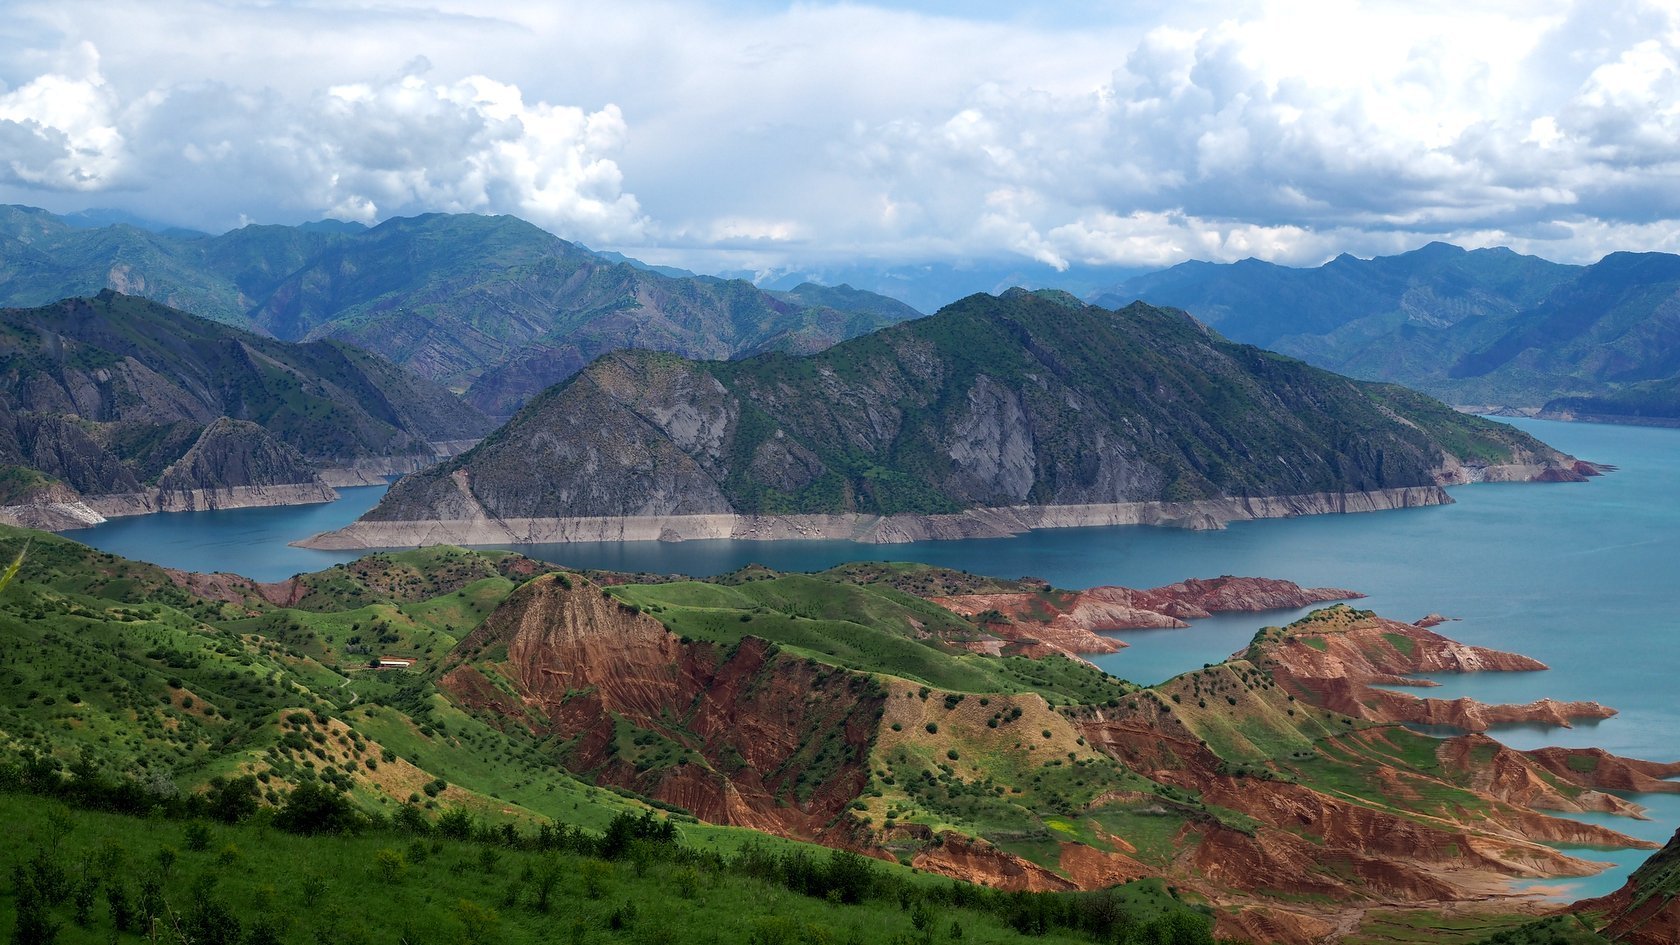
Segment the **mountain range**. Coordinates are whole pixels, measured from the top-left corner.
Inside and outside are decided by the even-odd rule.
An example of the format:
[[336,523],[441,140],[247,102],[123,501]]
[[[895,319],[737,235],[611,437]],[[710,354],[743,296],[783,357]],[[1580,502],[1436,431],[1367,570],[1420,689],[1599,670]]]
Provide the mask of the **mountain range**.
[[1441,242],[1411,252],[1364,261],[1345,254],[1317,268],[1295,269],[1251,259],[1231,264],[1191,262],[1131,279],[1093,297],[1098,304],[1116,306],[1137,299],[1184,308],[1232,338],[1268,347],[1351,376],[1405,384],[1453,403],[1554,416],[1651,422],[1680,421],[1680,257],[1659,253],[1614,253],[1589,266],[1563,265],[1501,249],[1464,250]]
[[487,543],[619,537],[836,536],[880,541],[1011,533],[1052,524],[1174,523],[1202,527],[1240,518],[1447,501],[1440,484],[1498,478],[1578,478],[1585,467],[1508,426],[1466,416],[1401,387],[1354,382],[1295,360],[1226,340],[1181,312],[1137,304],[1116,313],[1082,303],[1064,292],[1011,290],[1001,296],[973,295],[930,317],[894,326],[808,356],[770,354],[729,362],[701,362],[650,352],[617,352],[542,395],[475,449],[402,480],[359,523],[315,541],[322,547],[387,547],[439,541]]
[[[61,217],[27,207],[0,207],[0,305],[33,306],[113,288],[283,340],[340,339],[371,350],[462,393],[480,411],[501,418],[604,353],[625,348],[661,350],[700,359],[736,358],[763,351],[808,352],[927,312],[976,289],[995,293],[1013,285],[1063,288],[1108,309],[1137,300],[1184,309],[1234,340],[1269,348],[1354,377],[1405,384],[1456,404],[1556,417],[1680,423],[1680,347],[1669,311],[1680,291],[1680,256],[1616,253],[1590,266],[1564,265],[1502,249],[1465,250],[1443,243],[1368,261],[1345,254],[1319,267],[1299,269],[1253,260],[1224,264],[1191,261],[1156,273],[1085,265],[1059,271],[1038,264],[885,266],[862,264],[716,278],[591,250],[512,217],[447,214],[392,219],[372,228],[332,220],[298,226],[249,226],[219,235],[138,226],[126,216],[94,213]],[[876,290],[818,286],[813,279]]]
[[301,226],[249,226],[216,236],[184,232],[158,232],[120,223],[90,228],[31,207],[0,207],[0,304],[32,307],[111,288],[285,341],[345,340],[458,390],[487,414],[507,415],[526,399],[607,351],[627,347],[654,348],[696,357],[723,358],[761,350],[808,351],[919,314],[900,302],[867,293],[805,285],[768,293],[743,280],[671,275],[624,259],[597,254],[514,217],[448,213],[393,219],[371,228],[331,221]]

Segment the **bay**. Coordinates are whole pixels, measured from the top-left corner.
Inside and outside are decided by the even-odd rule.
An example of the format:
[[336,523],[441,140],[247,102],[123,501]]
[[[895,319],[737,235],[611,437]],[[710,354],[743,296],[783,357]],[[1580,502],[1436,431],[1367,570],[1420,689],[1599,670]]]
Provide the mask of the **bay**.
[[[1680,701],[1675,698],[1680,648],[1680,430],[1524,420],[1514,424],[1579,457],[1620,467],[1588,483],[1475,485],[1453,489],[1455,505],[1403,511],[1253,522],[1205,532],[1136,527],[1046,530],[1008,539],[868,545],[840,541],[587,543],[517,547],[523,553],[573,567],[711,575],[754,562],[785,570],[816,570],[846,561],[885,558],[923,562],[1005,577],[1038,576],[1065,588],[1110,584],[1144,587],[1224,574],[1284,578],[1306,585],[1350,588],[1370,595],[1357,605],[1408,622],[1435,611],[1458,619],[1438,629],[1457,640],[1531,655],[1553,667],[1549,672],[1442,676],[1430,695],[1465,695],[1491,702],[1528,702],[1543,697],[1600,701],[1619,710],[1617,717],[1573,729],[1512,728],[1494,733],[1513,747],[1596,746],[1624,755],[1662,760],[1680,758]],[[326,505],[161,515],[119,520],[68,535],[101,549],[174,567],[231,571],[268,581],[356,556],[288,547],[286,542],[346,523],[376,503],[382,488],[345,489],[340,501]],[[1223,658],[1244,647],[1258,627],[1292,620],[1305,612],[1216,616],[1185,630],[1118,633],[1129,648],[1096,661],[1111,673],[1149,684]],[[1650,822],[1613,821],[1616,828],[1661,843],[1680,825],[1680,796],[1637,797],[1653,809]],[[1566,898],[1612,890],[1644,853],[1592,853],[1617,867],[1558,892]]]

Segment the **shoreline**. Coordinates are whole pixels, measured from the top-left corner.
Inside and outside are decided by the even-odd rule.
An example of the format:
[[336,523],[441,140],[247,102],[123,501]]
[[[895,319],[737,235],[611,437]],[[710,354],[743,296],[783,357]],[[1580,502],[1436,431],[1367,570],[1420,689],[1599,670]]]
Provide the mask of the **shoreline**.
[[319,469],[313,481],[173,490],[150,489],[138,492],[81,496],[62,488],[60,501],[41,501],[0,506],[0,524],[58,532],[94,527],[111,519],[163,513],[321,504],[338,500],[340,488],[387,485],[392,477],[414,472],[451,457],[478,443],[478,439],[435,442],[433,453],[365,457],[346,464]]
[[1074,505],[983,508],[956,513],[876,515],[854,513],[791,515],[712,514],[502,519],[487,518],[427,521],[357,521],[337,530],[292,542],[292,546],[321,550],[353,550],[447,544],[463,546],[608,541],[765,540],[843,540],[875,544],[894,544],[914,541],[1009,537],[1040,529],[1101,526],[1147,525],[1205,530],[1222,528],[1231,522],[1325,514],[1345,514],[1446,505],[1454,502],[1442,487],[1433,485],[1358,492],[1166,502],[1159,501]]

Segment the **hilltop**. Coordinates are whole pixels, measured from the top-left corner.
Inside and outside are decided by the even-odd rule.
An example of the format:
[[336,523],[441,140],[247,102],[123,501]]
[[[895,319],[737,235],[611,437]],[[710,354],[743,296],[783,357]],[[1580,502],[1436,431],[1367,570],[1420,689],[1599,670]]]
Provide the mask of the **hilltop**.
[[614,353],[539,398],[474,450],[397,483],[380,505],[347,529],[311,540],[316,547],[693,537],[842,537],[878,541],[1009,534],[1040,526],[1144,523],[1212,527],[1237,519],[1442,503],[1442,484],[1499,479],[1578,479],[1590,469],[1507,426],[1469,417],[1403,388],[1358,383],[1260,349],[1227,341],[1182,313],[1138,304],[1116,313],[1085,305],[1062,293],[1013,290],[1001,296],[974,295],[928,318],[895,326],[805,357],[770,354],[733,362],[699,362],[644,352]]

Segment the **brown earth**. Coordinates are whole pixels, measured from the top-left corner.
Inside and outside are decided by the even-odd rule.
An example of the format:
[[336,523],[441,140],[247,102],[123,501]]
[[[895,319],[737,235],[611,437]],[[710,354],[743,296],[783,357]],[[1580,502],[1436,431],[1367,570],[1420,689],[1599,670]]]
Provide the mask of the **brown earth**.
[[[567,767],[593,775],[599,783],[621,786],[687,809],[704,820],[851,846],[851,822],[839,817],[867,781],[866,758],[875,734],[883,696],[870,678],[783,655],[763,641],[750,637],[735,648],[679,641],[656,620],[606,597],[600,588],[576,576],[548,575],[528,581],[458,647],[439,683],[463,705],[503,721],[571,739]],[[628,743],[625,723],[673,750],[660,764],[637,765],[654,753]]]
[[1466,698],[1450,700],[1423,698],[1377,686],[1430,687],[1432,682],[1411,678],[1413,674],[1435,672],[1545,671],[1546,665],[1529,657],[1458,643],[1417,624],[1402,623],[1343,606],[1322,610],[1286,628],[1268,630],[1245,654],[1295,696],[1315,705],[1361,720],[1449,726],[1470,732],[1483,732],[1493,725],[1523,722],[1566,727],[1574,720],[1608,718],[1616,712],[1595,702],[1561,702],[1546,698],[1526,705],[1488,705]]
[[1675,873],[1680,867],[1680,831],[1664,848],[1630,877],[1623,887],[1608,896],[1579,902],[1571,906],[1571,911],[1602,916],[1604,923],[1601,934],[1619,945],[1673,945],[1680,940],[1680,899],[1674,895]]
[[[1595,749],[1545,749],[1538,752],[1518,752],[1484,735],[1468,735],[1443,740],[1436,756],[1447,769],[1467,775],[1469,785],[1481,793],[1512,804],[1533,809],[1575,813],[1592,811],[1640,817],[1643,808],[1605,790],[1637,790],[1606,783],[1621,781],[1622,774],[1631,777],[1649,763],[1617,758]],[[1592,758],[1596,771],[1580,772],[1568,763],[1571,758]],[[1590,789],[1572,794],[1559,789],[1555,781]],[[1680,790],[1680,785],[1656,781],[1670,790]],[[1665,766],[1649,765],[1659,770]]]
[[1004,641],[1004,648],[1034,656],[1052,652],[1072,656],[1115,652],[1126,644],[1100,635],[1101,631],[1153,628],[1188,628],[1186,620],[1203,618],[1217,612],[1254,612],[1305,607],[1311,604],[1364,597],[1355,591],[1330,588],[1304,588],[1285,580],[1225,576],[1211,580],[1193,579],[1147,591],[1106,585],[1081,591],[1040,590],[933,596],[929,600],[966,617],[979,617],[986,630]]
[[952,832],[945,832],[938,835],[937,842],[920,850],[912,859],[912,866],[930,872],[1009,891],[1063,891],[1079,888],[1078,884],[1051,871],[993,846],[987,842]]
[[[1526,658],[1456,643],[1429,630],[1339,608],[1259,638],[1247,657],[1102,705],[1057,708],[1036,694],[950,697],[892,677],[877,678],[795,658],[752,636],[732,647],[680,640],[653,617],[624,605],[578,575],[548,574],[519,587],[445,662],[440,684],[461,705],[495,722],[565,739],[564,763],[575,772],[690,810],[700,819],[874,852],[903,849],[919,869],[1014,890],[1098,889],[1144,875],[1160,875],[1214,904],[1223,931],[1302,945],[1346,932],[1350,909],[1497,900],[1503,909],[1532,907],[1509,898],[1509,879],[1589,875],[1598,866],[1547,844],[1619,847],[1642,845],[1610,829],[1538,814],[1536,810],[1636,812],[1607,791],[1660,778],[1675,768],[1578,751],[1516,752],[1480,735],[1442,741],[1438,771],[1400,766],[1391,723],[1422,713],[1376,695],[1372,685],[1430,669],[1530,671],[1544,666]],[[883,827],[886,800],[865,796],[889,751],[931,751],[947,772],[969,784],[1011,777],[1009,764],[986,760],[1027,738],[1043,761],[1118,764],[1172,790],[1170,798],[1123,783],[1064,815],[1096,825],[1106,810],[1159,811],[1179,823],[1168,851],[1141,853],[1123,835],[1057,844],[1049,861],[1031,862],[976,835],[912,823]],[[1259,721],[1300,726],[1300,758],[1345,758],[1344,774],[1368,778],[1366,791],[1296,784],[1294,768],[1262,749],[1280,735],[1233,736],[1222,756],[1207,744],[1216,726]],[[1172,595],[1109,589],[1058,608],[1050,623],[1149,600],[1165,608],[1277,600],[1216,582],[1186,582]],[[1512,707],[1461,707],[1443,717],[1469,722]],[[1044,594],[1021,594],[1021,614],[1040,614]],[[967,595],[966,605],[1001,610],[999,595]],[[1452,791],[1472,802],[1429,802]]]

